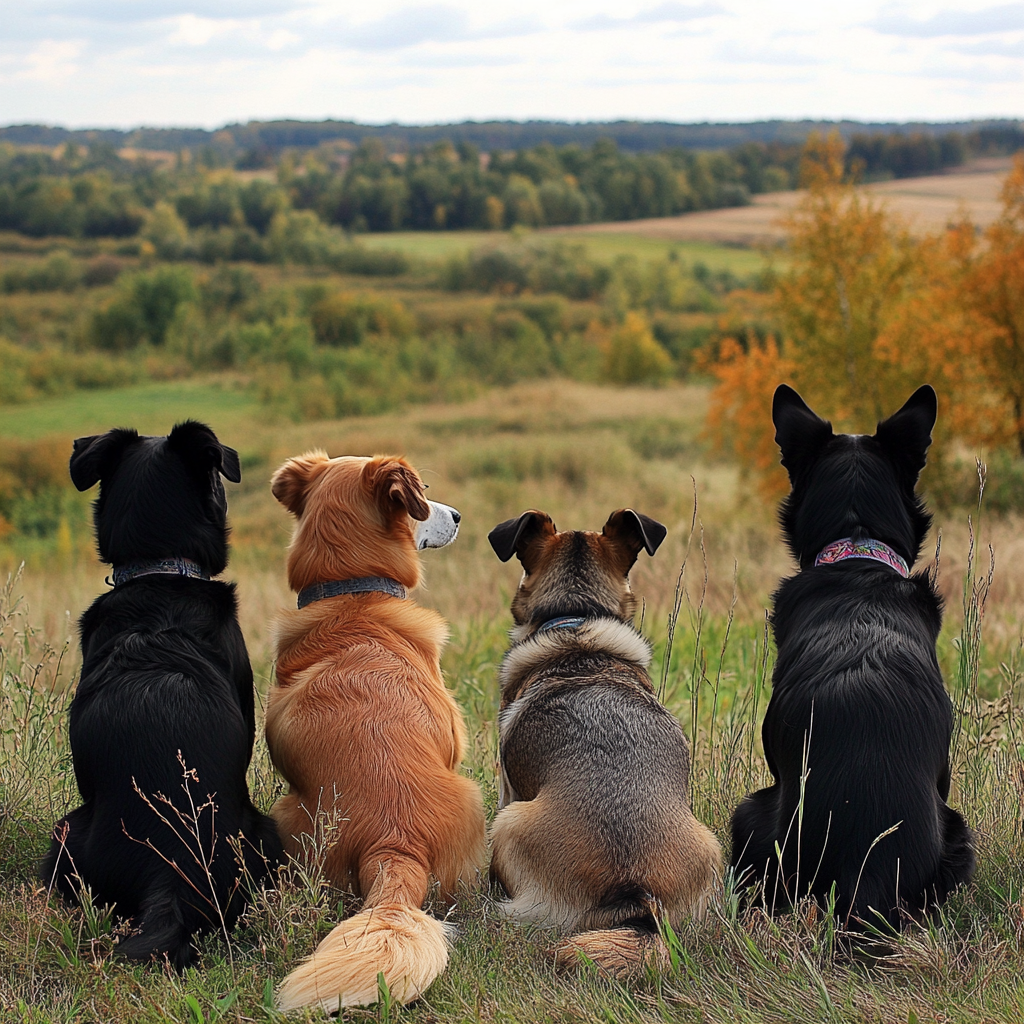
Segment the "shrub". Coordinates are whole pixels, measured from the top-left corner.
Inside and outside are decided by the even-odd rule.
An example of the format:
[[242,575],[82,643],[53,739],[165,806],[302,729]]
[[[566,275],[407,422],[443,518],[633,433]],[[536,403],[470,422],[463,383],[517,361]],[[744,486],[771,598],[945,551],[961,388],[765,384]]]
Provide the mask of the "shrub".
[[24,292],[73,291],[82,281],[82,270],[66,251],[57,251],[44,262],[33,262],[14,266],[5,272],[0,280],[0,290],[5,293]]
[[132,349],[145,342],[158,346],[162,345],[180,304],[198,298],[192,272],[185,267],[161,266],[153,270],[122,277],[118,286],[118,293],[109,305],[93,314],[89,331],[94,347],[110,351],[124,351]]
[[47,537],[56,533],[62,521],[83,516],[83,510],[71,488],[67,468],[70,446],[65,438],[50,438],[32,442],[6,441],[0,450],[0,537],[13,531],[24,536]]
[[382,296],[339,293],[333,293],[315,302],[310,311],[311,322],[318,343],[334,347],[350,347],[359,344],[371,334],[405,338],[414,333],[415,323],[409,312],[400,302]]
[[639,313],[631,312],[626,314],[624,321],[612,334],[606,347],[603,368],[603,376],[606,381],[617,384],[655,384],[665,382],[673,373],[672,357],[656,342],[646,318]]

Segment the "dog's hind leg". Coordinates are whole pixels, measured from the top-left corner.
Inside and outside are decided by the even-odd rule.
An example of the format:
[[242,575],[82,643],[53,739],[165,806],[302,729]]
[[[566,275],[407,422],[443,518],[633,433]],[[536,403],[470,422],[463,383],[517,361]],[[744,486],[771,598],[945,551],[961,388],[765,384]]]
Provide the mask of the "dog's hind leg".
[[929,897],[929,903],[941,904],[955,888],[968,882],[974,874],[976,864],[973,833],[961,815],[943,802],[940,807],[943,834],[943,851]]
[[775,903],[788,903],[785,887],[778,883],[779,866],[775,848],[776,839],[783,845],[777,834],[777,807],[779,795],[778,787],[774,786],[753,793],[744,798],[735,811],[731,822],[732,844],[730,862],[734,870],[737,888],[743,893],[756,884],[762,887],[764,900],[770,909],[774,909]]
[[38,877],[48,889],[55,889],[62,897],[70,902],[76,902],[79,898],[78,872],[88,877],[90,873],[87,869],[84,841],[91,823],[91,810],[87,805],[74,810],[55,824],[52,833],[51,846],[38,868]]

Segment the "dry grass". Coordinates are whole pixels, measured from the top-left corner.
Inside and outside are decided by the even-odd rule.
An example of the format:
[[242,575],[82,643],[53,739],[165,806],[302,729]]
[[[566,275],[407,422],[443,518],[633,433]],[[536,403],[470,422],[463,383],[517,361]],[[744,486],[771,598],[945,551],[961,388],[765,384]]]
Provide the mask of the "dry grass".
[[[434,496],[463,510],[465,527],[454,547],[426,554],[428,585],[418,599],[441,609],[454,628],[445,668],[468,717],[471,739],[466,769],[482,784],[490,813],[495,809],[496,663],[501,658],[517,569],[497,562],[485,538],[492,525],[529,507],[544,507],[562,527],[600,528],[610,510],[628,504],[665,521],[671,532],[655,559],[640,558],[633,584],[646,603],[645,627],[656,642],[656,678],[665,657],[666,624],[681,563],[686,556],[681,613],[665,681],[666,700],[694,741],[694,810],[725,840],[731,808],[745,791],[766,781],[758,729],[768,695],[772,651],[764,644],[764,610],[777,578],[792,569],[770,514],[743,484],[734,468],[709,456],[699,436],[707,392],[697,387],[616,391],[555,382],[493,393],[463,405],[418,408],[398,416],[298,425],[232,420],[222,438],[243,452],[245,479],[230,494],[236,549],[226,577],[238,579],[242,622],[262,690],[271,676],[269,624],[276,610],[291,603],[282,572],[289,519],[268,493],[268,476],[283,457],[319,445],[333,454],[403,450],[421,470]],[[883,960],[865,962],[838,955],[833,929],[810,906],[771,922],[755,912],[738,918],[729,891],[707,920],[680,934],[670,969],[627,988],[592,976],[557,975],[547,954],[550,936],[507,924],[487,895],[467,896],[454,917],[460,933],[448,971],[415,1007],[346,1012],[346,1020],[473,1021],[1007,1021],[1024,1017],[1024,846],[1019,815],[1024,783],[1021,755],[1023,536],[1020,520],[983,520],[965,621],[962,580],[969,549],[966,515],[944,515],[940,583],[949,607],[939,653],[961,715],[957,741],[956,802],[982,836],[977,882],[953,898],[942,921],[885,947]],[[115,959],[109,919],[100,911],[61,908],[32,879],[33,865],[46,846],[49,825],[76,799],[66,744],[65,702],[75,669],[73,620],[103,588],[103,575],[83,534],[63,553],[35,551],[18,588],[26,602],[0,616],[3,650],[0,731],[0,1021],[158,1021],[269,1020],[272,987],[352,904],[313,874],[296,874],[257,905],[227,944],[213,935],[203,942],[203,967],[179,977]],[[259,742],[251,774],[255,800],[266,809],[281,787]],[[698,524],[691,537],[694,484],[699,495]],[[989,542],[997,564],[986,589]]]

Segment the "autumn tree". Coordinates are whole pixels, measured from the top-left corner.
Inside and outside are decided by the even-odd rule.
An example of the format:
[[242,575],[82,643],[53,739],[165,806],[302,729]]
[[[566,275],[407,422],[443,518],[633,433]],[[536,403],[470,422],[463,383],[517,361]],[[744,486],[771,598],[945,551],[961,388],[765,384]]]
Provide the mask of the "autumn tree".
[[866,431],[901,404],[903,375],[898,366],[880,359],[876,345],[920,280],[919,248],[904,224],[858,190],[844,174],[843,143],[837,134],[824,138],[812,135],[806,146],[800,174],[806,193],[786,223],[790,233],[785,269],[778,273],[770,304],[779,337],[765,340],[726,341],[712,370],[719,382],[712,395],[708,428],[749,467],[757,470],[766,493],[776,493],[785,487],[785,476],[778,469],[770,411],[773,389],[784,380],[798,388],[811,405],[829,416],[839,429]]
[[981,366],[993,391],[1008,404],[1012,415],[1011,431],[1019,454],[1024,457],[1024,154],[1019,154],[1002,188],[1002,215],[985,232],[984,243],[978,251],[967,254],[961,288],[963,306],[976,316],[981,335],[978,347]]

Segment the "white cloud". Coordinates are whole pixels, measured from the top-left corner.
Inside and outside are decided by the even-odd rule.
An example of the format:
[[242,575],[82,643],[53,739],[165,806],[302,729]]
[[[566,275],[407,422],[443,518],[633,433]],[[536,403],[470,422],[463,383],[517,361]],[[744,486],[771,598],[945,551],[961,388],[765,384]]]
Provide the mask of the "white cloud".
[[63,41],[46,39],[38,43],[20,62],[20,67],[16,67],[13,77],[24,81],[43,83],[50,85],[63,83],[80,69],[76,61],[86,45],[81,41]]
[[864,0],[855,7],[841,0],[558,0],[376,0],[373,6],[338,0],[8,0],[0,43],[0,123],[35,121],[75,125],[200,124],[211,126],[250,118],[321,117],[403,123],[499,118],[705,120],[819,117],[891,120],[1024,115],[1024,28],[1024,3],[993,4],[993,0]]
[[1024,4],[1016,3],[988,7],[977,10],[941,10],[929,16],[918,18],[910,17],[903,13],[883,14],[867,24],[881,33],[905,37],[930,38],[948,36],[976,36],[1024,29]]

